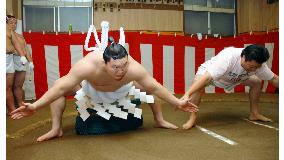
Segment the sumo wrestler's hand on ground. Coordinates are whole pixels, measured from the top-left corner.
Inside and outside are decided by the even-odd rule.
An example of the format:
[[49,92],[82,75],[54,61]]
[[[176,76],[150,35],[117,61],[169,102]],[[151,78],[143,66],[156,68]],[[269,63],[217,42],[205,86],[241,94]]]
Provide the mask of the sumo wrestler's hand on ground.
[[12,112],[10,113],[12,114],[11,117],[13,119],[21,119],[21,118],[30,116],[34,114],[35,112],[35,106],[33,104],[29,103],[22,103],[24,104]]
[[181,98],[180,101],[180,105],[176,107],[179,109],[185,112],[197,112],[199,111],[198,106],[197,106],[189,101],[191,100],[187,98]]

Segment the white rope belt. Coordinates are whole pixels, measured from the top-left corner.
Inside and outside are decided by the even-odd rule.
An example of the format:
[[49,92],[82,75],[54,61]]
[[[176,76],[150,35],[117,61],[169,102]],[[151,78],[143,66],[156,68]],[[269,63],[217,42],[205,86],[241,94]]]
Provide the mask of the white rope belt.
[[[80,113],[80,117],[85,121],[90,115],[87,110],[87,108],[90,108],[97,111],[97,113],[96,114],[108,120],[109,120],[112,115],[119,118],[126,119],[127,119],[128,113],[130,113],[134,115],[134,117],[139,118],[141,119],[142,111],[142,109],[138,108],[136,108],[136,104],[132,103],[131,104],[131,99],[138,99],[142,102],[150,103],[154,103],[154,97],[151,95],[147,95],[146,92],[140,92],[140,89],[135,89],[135,86],[132,86],[128,93],[128,96],[119,99],[113,103],[95,103],[89,96],[84,93],[82,89],[76,92],[75,99],[77,99],[76,103],[78,112]],[[120,106],[125,110],[123,110],[118,106]],[[118,104],[113,104],[116,103]]]

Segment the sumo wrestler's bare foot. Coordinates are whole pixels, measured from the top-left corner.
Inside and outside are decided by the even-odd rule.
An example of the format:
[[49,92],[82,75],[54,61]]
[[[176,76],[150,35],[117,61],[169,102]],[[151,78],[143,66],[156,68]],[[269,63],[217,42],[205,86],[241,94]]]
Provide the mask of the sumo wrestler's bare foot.
[[194,118],[190,118],[187,122],[183,124],[183,129],[187,130],[193,128],[195,125],[196,119]]
[[154,127],[161,128],[172,129],[176,129],[179,128],[175,125],[171,123],[164,120],[159,120],[161,121],[155,121],[155,123]]
[[38,138],[37,139],[38,142],[40,142],[48,140],[55,138],[62,137],[63,133],[62,129],[56,130],[57,129],[53,129],[51,130],[45,134],[41,136]]
[[251,113],[249,117],[249,120],[253,121],[257,121],[270,122],[274,122],[272,120],[260,114],[253,114]]

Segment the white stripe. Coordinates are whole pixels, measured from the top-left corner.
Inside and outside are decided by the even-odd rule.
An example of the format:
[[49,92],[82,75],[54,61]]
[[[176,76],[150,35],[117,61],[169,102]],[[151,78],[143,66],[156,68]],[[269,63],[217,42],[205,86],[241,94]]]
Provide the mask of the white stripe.
[[245,86],[245,93],[249,93],[250,87],[249,86]]
[[[213,57],[215,56],[215,48],[205,48],[205,61],[209,60]],[[205,93],[215,93],[215,86],[211,85],[206,87],[205,88]]]
[[197,128],[203,132],[209,135],[222,141],[231,145],[236,145],[239,144],[227,138],[222,136],[215,133],[200,126],[196,125]]
[[184,62],[185,66],[184,70],[185,74],[184,72],[185,78],[185,91],[187,91],[192,84],[194,80],[195,72],[195,47],[185,47],[185,64]]
[[172,46],[163,46],[163,83],[166,88],[171,92],[174,93],[174,47]]
[[[267,65],[270,69],[272,68],[273,56],[274,47],[274,43],[265,43],[265,46],[269,52],[270,57],[266,63],[267,63]],[[266,92],[267,87],[268,85],[268,81],[264,81],[263,85],[262,92]]]
[[269,52],[270,57],[266,63],[271,70],[273,59],[273,55],[274,47],[274,43],[265,43],[265,46]]
[[275,129],[275,130],[279,131],[279,129],[272,126],[267,125],[259,123],[252,121],[251,121],[248,119],[244,118],[243,120],[250,122],[254,124],[266,127],[271,129]]
[[234,88],[232,88],[232,89],[228,91],[229,90],[224,90],[225,93],[234,93]]
[[83,58],[83,45],[70,45],[71,61],[71,66],[72,66],[76,63],[81,59]]
[[[26,76],[24,84],[25,97],[25,100],[32,100],[36,98],[35,96],[35,92],[34,77],[34,71],[29,69],[29,66],[28,69],[26,73]],[[31,56],[32,56],[32,52],[31,45],[29,44],[27,44],[27,48]]]
[[[245,93],[249,93],[249,89],[250,90],[249,86],[245,86]],[[250,45],[253,45],[251,44],[244,44],[244,48]]]
[[249,86],[245,86],[245,93],[249,93],[250,87]]
[[127,53],[129,53],[130,55],[129,50],[129,44],[127,43],[126,42],[124,48],[126,49]]
[[[225,93],[234,93],[235,92],[233,87],[232,89],[228,91],[229,90],[224,90]],[[225,49],[229,47],[224,47],[224,49]]]
[[244,44],[244,48],[250,45],[253,45],[251,44]]
[[59,68],[58,51],[58,46],[54,46],[44,45],[45,52],[46,66],[47,76],[48,88],[51,88],[53,85],[55,80],[59,79],[60,75],[59,74]]
[[153,76],[153,68],[152,53],[152,44],[140,44],[141,58],[141,64],[144,66],[151,76]]

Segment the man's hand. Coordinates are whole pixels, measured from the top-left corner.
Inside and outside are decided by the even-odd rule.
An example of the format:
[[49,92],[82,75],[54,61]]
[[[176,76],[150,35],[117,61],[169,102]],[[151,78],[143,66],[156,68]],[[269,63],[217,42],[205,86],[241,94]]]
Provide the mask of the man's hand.
[[191,100],[187,98],[181,98],[180,101],[180,105],[176,107],[179,109],[185,112],[195,112],[199,111],[198,106],[197,106],[189,101]]
[[25,56],[21,56],[20,58],[20,62],[21,61],[24,66],[28,61]]
[[21,119],[21,118],[30,116],[34,114],[35,112],[35,106],[33,104],[29,103],[23,103],[23,105],[12,112],[10,113],[12,114],[11,117],[13,119]]

